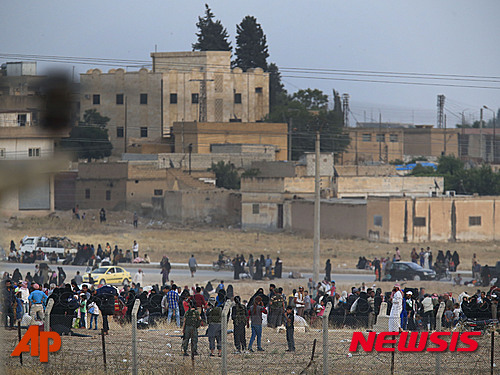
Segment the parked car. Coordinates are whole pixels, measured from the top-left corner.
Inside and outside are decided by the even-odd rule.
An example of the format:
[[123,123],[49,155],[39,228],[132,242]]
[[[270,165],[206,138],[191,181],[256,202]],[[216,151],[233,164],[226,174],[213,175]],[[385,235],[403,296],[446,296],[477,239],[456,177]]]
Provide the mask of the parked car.
[[83,275],[83,282],[90,283],[89,274],[95,282],[102,285],[115,284],[128,284],[131,280],[131,274],[122,267],[114,266],[107,266],[103,267],[100,267],[90,272]]
[[416,263],[403,261],[397,261],[392,263],[389,273],[384,276],[384,281],[412,280],[418,281],[423,280],[436,280],[436,275],[435,271],[429,269],[425,269]]

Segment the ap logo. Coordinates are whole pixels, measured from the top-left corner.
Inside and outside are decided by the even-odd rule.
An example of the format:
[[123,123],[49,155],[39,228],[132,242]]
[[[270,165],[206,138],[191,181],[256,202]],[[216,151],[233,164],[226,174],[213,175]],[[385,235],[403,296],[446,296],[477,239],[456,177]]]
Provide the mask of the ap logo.
[[[39,356],[41,362],[48,363],[48,352],[57,352],[61,347],[61,336],[56,332],[51,331],[47,332],[40,332],[39,325],[34,325],[29,327],[27,331],[11,354],[12,357],[16,357],[25,352],[29,352],[34,357]],[[53,343],[49,344],[49,339],[51,339]]]

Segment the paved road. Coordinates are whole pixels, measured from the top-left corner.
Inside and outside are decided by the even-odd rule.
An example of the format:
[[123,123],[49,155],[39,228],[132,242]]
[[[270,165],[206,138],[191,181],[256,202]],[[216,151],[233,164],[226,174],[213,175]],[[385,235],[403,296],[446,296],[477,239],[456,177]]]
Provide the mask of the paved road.
[[[217,280],[221,279],[226,281],[226,283],[233,279],[233,272],[226,271],[200,270],[196,271],[195,278],[190,278],[190,273],[188,269],[171,269],[170,278],[183,285],[192,282],[205,284],[208,280]],[[123,267],[131,273],[132,277],[140,267],[144,272],[144,282],[150,284],[161,283],[161,276],[159,268],[142,267],[139,265],[127,265]],[[333,273],[332,278],[338,283],[354,283],[358,284],[362,282],[368,283],[372,283],[374,278],[373,274],[350,274],[346,273],[338,274]],[[35,268],[34,264],[11,263],[7,262],[0,262],[0,269],[1,273],[6,272],[12,273],[18,267],[23,277],[29,272],[33,275]],[[67,275],[68,281],[76,275],[77,270],[82,274],[87,270],[87,266],[67,266],[63,267]],[[312,277],[312,273],[302,273],[305,278]],[[52,269],[56,269],[57,265],[49,265]],[[288,278],[288,274],[284,273],[284,276]]]

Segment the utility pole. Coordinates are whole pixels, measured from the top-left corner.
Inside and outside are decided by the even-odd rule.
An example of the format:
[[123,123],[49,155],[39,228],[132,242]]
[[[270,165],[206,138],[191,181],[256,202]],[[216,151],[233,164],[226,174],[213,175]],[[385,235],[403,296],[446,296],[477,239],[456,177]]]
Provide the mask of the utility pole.
[[125,96],[125,104],[124,108],[125,112],[124,117],[124,153],[128,152],[127,151],[127,96]]
[[191,167],[191,157],[192,153],[193,145],[191,142],[188,146],[189,154],[189,175],[191,175],[192,168]]
[[446,113],[444,116],[444,151],[443,156],[447,155],[446,154],[447,139],[446,126]]
[[379,135],[375,138],[378,140],[379,144],[379,162],[383,161],[382,160],[382,143],[381,139],[382,135],[382,120],[381,113],[379,113]]
[[320,133],[318,130],[316,133],[315,156],[315,191],[314,214],[314,238],[313,245],[314,243],[313,260],[313,279],[315,283],[319,283],[320,251]]
[[201,79],[190,79],[190,81],[199,82],[200,82],[199,104],[199,117],[198,121],[201,122],[207,122],[207,97],[206,82],[211,81],[215,81],[212,79],[208,79],[205,78]]
[[292,161],[292,134],[293,124],[293,120],[292,116],[289,120],[288,137],[288,161]]
[[483,160],[483,144],[482,140],[483,120],[483,108],[481,108],[480,111],[480,154],[479,156],[481,160],[481,163]]
[[443,128],[444,114],[445,95],[438,95],[437,100],[438,113],[437,114],[437,127],[439,128]]
[[345,127],[349,127],[349,94],[345,93],[342,96],[343,113],[344,117],[344,125]]

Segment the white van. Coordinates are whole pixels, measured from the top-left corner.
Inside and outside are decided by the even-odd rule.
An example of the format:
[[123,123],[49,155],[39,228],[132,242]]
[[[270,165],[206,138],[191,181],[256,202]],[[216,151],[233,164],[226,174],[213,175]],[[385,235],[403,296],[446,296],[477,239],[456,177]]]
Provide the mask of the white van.
[[61,258],[65,258],[68,253],[75,254],[77,253],[77,249],[75,244],[71,240],[66,237],[35,237],[25,236],[22,241],[20,249],[21,254],[27,252],[31,252],[36,251],[40,249],[48,256],[54,252]]

